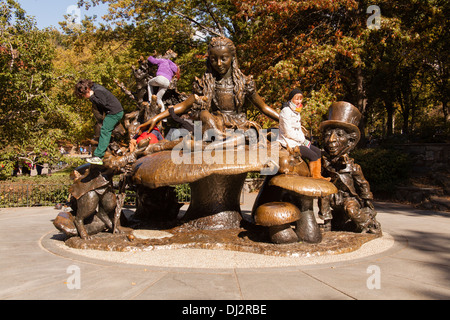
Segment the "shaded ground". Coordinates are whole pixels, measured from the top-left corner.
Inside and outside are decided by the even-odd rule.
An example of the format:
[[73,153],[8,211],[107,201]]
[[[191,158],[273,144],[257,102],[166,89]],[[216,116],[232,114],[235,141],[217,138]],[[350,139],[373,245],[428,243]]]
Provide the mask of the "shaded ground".
[[374,192],[375,199],[381,201],[386,201],[396,203],[408,204],[420,209],[441,211],[450,212],[450,173],[446,170],[435,170],[427,173],[413,174],[405,181],[398,185],[393,192],[387,192],[380,191]]

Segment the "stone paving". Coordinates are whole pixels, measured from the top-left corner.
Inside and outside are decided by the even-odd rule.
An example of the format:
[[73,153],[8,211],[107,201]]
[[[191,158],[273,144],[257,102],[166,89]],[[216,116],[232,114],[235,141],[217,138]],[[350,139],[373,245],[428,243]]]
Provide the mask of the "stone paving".
[[[224,256],[224,261],[243,259],[237,253],[229,252],[185,251],[171,252],[170,264],[161,264],[151,259],[143,263],[99,258],[79,254],[64,247],[58,239],[59,232],[54,228],[52,221],[59,212],[52,207],[0,209],[0,299],[5,300],[90,300],[94,299],[133,300],[228,300],[244,301],[253,300],[304,300],[417,299],[450,299],[450,212],[418,210],[406,205],[375,202],[378,218],[386,234],[385,243],[391,242],[386,248],[363,248],[356,254],[329,259],[306,262],[304,258],[286,263],[285,258],[268,258],[262,255],[252,255],[245,258],[252,261],[251,266],[220,264],[220,255]],[[215,265],[206,267],[189,263],[189,259],[201,261],[199,257],[216,261]],[[250,210],[254,195],[247,195],[243,210]]]

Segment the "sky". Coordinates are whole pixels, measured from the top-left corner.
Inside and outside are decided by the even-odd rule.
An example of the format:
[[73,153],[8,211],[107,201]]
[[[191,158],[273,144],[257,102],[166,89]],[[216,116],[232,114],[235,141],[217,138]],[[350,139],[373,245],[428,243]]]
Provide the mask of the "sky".
[[30,16],[34,16],[36,20],[38,29],[43,29],[47,27],[53,26],[60,30],[59,22],[64,21],[64,15],[69,14],[76,14],[76,10],[80,10],[81,16],[81,21],[85,15],[91,16],[97,15],[97,21],[101,21],[101,17],[107,13],[107,5],[102,4],[96,7],[92,7],[88,10],[82,9],[78,9],[77,4],[77,0],[16,0],[26,12]]

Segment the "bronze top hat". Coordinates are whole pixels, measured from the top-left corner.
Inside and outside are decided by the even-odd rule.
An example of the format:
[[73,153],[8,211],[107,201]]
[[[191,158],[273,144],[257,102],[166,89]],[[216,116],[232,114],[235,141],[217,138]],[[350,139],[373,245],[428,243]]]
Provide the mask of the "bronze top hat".
[[358,109],[350,103],[342,101],[332,103],[329,109],[329,115],[328,120],[321,122],[320,127],[319,127],[322,132],[331,126],[342,128],[350,132],[355,132],[358,136],[358,142],[360,137],[360,131],[358,127],[360,121],[362,117],[362,115]]

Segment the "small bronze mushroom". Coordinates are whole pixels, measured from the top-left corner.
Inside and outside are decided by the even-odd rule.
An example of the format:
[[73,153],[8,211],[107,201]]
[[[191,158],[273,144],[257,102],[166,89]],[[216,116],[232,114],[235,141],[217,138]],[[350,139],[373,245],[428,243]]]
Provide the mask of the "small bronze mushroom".
[[299,204],[296,203],[301,210],[301,218],[296,223],[296,227],[295,231],[300,241],[311,243],[320,243],[322,240],[322,235],[314,215],[313,208],[313,198],[323,197],[337,192],[337,188],[330,182],[324,180],[294,175],[279,175],[272,178],[269,184],[273,186],[276,186],[295,193],[299,195]]
[[283,202],[272,202],[261,205],[256,209],[255,220],[256,224],[268,227],[270,236],[272,242],[278,244],[284,244],[293,243],[298,241],[298,237],[292,228],[290,224],[300,219],[301,213],[299,209],[291,203]]
[[288,202],[293,204],[297,208],[302,212],[300,218],[296,220],[296,226],[295,231],[297,235],[298,241],[313,243],[318,243],[322,241],[322,236],[318,225],[315,219],[313,208],[313,202],[314,198],[324,197],[337,192],[337,188],[330,182],[324,180],[293,174],[281,174],[274,176],[268,176],[255,202],[252,212],[255,219],[257,209],[266,203],[281,202]]

